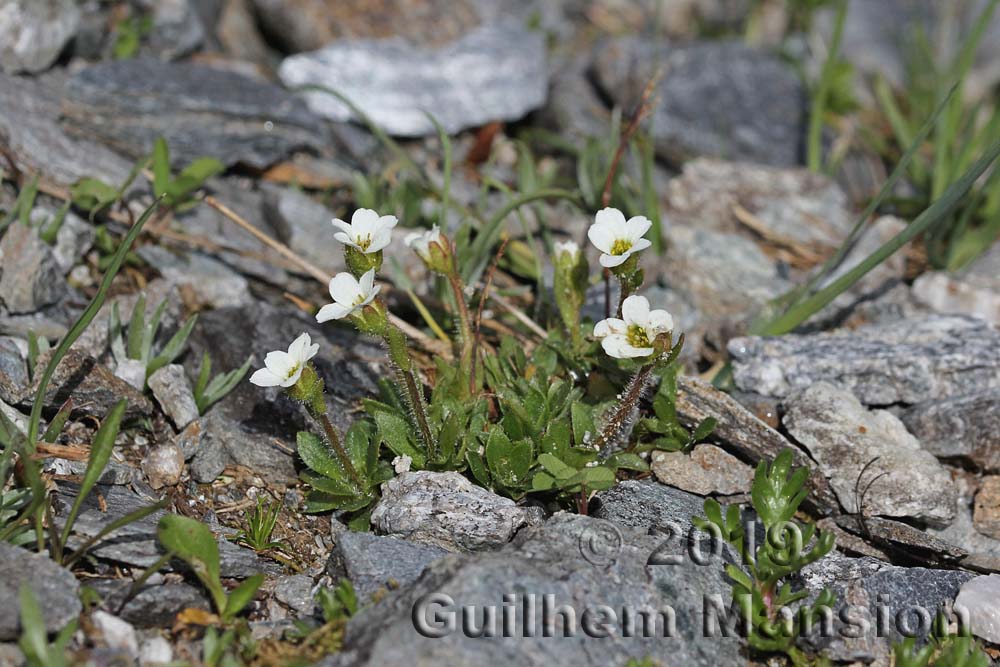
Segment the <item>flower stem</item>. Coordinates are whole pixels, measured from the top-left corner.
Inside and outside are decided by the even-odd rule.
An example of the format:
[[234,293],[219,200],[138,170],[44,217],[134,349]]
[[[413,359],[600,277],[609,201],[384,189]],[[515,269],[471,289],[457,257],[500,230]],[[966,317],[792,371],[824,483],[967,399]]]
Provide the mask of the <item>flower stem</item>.
[[363,491],[365,486],[362,482],[358,473],[351,461],[348,454],[327,414],[325,412],[315,415],[322,426],[329,442],[345,470],[356,486],[359,492]]
[[385,340],[389,350],[390,359],[399,370],[408,401],[427,452],[427,459],[431,460],[436,454],[435,443],[427,419],[423,398],[413,370],[413,365],[406,342],[406,335],[398,328],[390,324],[385,331]]
[[647,363],[630,380],[620,401],[615,411],[605,425],[598,438],[592,445],[599,450],[601,459],[607,458],[611,452],[605,450],[628,423],[630,417],[647,385],[654,363]]
[[446,276],[454,296],[459,320],[460,354],[460,367],[465,378],[471,378],[473,358],[474,338],[470,313],[465,299],[463,283],[456,267]]

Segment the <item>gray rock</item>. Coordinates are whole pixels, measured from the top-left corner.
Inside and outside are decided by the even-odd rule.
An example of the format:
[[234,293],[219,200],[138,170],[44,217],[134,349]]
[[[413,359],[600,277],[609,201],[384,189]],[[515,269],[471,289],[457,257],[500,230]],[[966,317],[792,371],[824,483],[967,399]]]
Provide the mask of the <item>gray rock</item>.
[[10,314],[31,313],[60,300],[67,292],[67,286],[50,247],[38,237],[37,231],[19,223],[9,226],[0,243],[0,258],[3,262],[0,278],[0,300]]
[[690,453],[680,452],[654,452],[651,458],[651,470],[660,482],[699,495],[719,494],[730,495],[749,492],[753,474],[752,468],[719,447],[707,443],[695,446]]
[[[931,454],[920,448],[920,444],[894,415],[884,410],[869,411],[849,392],[827,383],[817,383],[789,402],[783,422],[789,434],[806,448],[829,480],[843,507],[850,513],[862,512],[893,517],[908,517],[941,525],[949,523],[955,518],[954,505],[958,495],[950,475]],[[868,488],[868,493],[859,499],[857,490]]]
[[[514,25],[482,25],[452,43],[437,49],[422,48],[398,39],[337,41],[321,50],[288,57],[279,68],[279,77],[286,86],[320,85],[340,91],[378,125],[391,134],[399,136],[431,136],[437,131],[424,112],[432,114],[449,134],[497,120],[505,121],[516,120],[544,103],[547,90],[544,37],[539,33]],[[317,113],[338,122],[354,118],[349,108],[331,94],[313,91],[305,94],[308,105]]]
[[657,89],[658,102],[651,123],[657,154],[667,161],[678,163],[694,157],[707,156],[777,165],[795,165],[800,163],[800,146],[805,124],[805,93],[799,76],[775,55],[752,49],[739,42],[715,41],[676,46],[642,38],[627,37],[615,40],[600,47],[595,65],[597,83],[613,101],[625,109],[636,105],[644,88],[660,68],[665,74]]
[[403,473],[382,485],[382,497],[372,511],[371,522],[373,529],[380,534],[399,537],[453,551],[474,551],[498,548],[510,541],[519,529],[537,523],[540,519],[539,513],[527,508],[517,506],[513,500],[496,495],[474,484],[458,473],[421,471]]
[[[651,657],[666,664],[736,666],[745,664],[737,637],[704,636],[702,618],[705,595],[715,595],[727,608],[732,593],[720,567],[695,566],[689,560],[672,567],[647,567],[647,559],[662,539],[633,529],[621,529],[621,548],[613,562],[596,566],[584,558],[580,550],[581,537],[603,523],[592,518],[563,514],[522,532],[514,543],[497,552],[447,557],[432,565],[414,585],[357,614],[347,625],[343,650],[319,663],[325,667],[367,665],[436,664],[456,666],[514,664],[535,667],[546,665],[622,665],[630,658]],[[463,632],[460,619],[457,630],[433,637],[418,633],[413,621],[433,623],[435,611],[442,622],[453,612],[461,618],[461,606],[470,605],[476,610],[472,627],[483,629],[483,607],[497,607],[494,623],[499,626],[502,604],[507,604],[514,622],[512,636],[503,637],[498,626],[487,642]],[[670,639],[663,638],[672,613],[676,625]],[[574,612],[559,616],[554,609],[564,604]],[[549,619],[551,636],[543,637],[543,618]],[[542,611],[544,595],[552,595],[549,612]],[[535,604],[533,619],[523,610]],[[623,637],[624,628],[633,630],[633,636]],[[623,609],[631,610],[631,619],[625,619]],[[639,612],[647,613],[645,622],[638,619]]]
[[191,0],[140,0],[139,4],[152,17],[152,28],[142,41],[141,52],[153,55],[163,60],[173,60],[189,54],[198,49],[205,39],[205,31],[199,16]]
[[974,635],[995,644],[1000,642],[1000,606],[997,601],[1000,597],[1000,575],[993,574],[985,576],[978,576],[967,581],[963,584],[955,601],[956,609],[965,610],[968,614],[969,628]]
[[274,592],[275,597],[282,603],[294,610],[299,617],[313,615],[316,605],[312,592],[313,584],[311,577],[304,575],[287,575],[279,578],[276,584]]
[[126,179],[131,168],[130,163],[103,145],[85,136],[72,136],[65,131],[59,122],[62,91],[60,83],[47,77],[43,80],[10,76],[0,73],[0,135],[8,145],[16,165],[22,172],[42,174],[55,184],[68,187],[84,176],[100,178],[116,187]]
[[[44,404],[50,409],[58,409],[68,398],[73,401],[74,411],[103,419],[119,400],[127,399],[126,417],[148,416],[152,411],[152,404],[139,390],[117,377],[91,357],[71,348],[57,366],[46,390]],[[39,365],[44,368],[52,352],[40,356]],[[37,391],[42,374],[37,374],[31,394]]]
[[992,390],[977,394],[929,401],[916,404],[899,415],[908,431],[918,438],[923,448],[940,457],[961,457],[969,460],[982,469],[988,471],[1000,471],[1000,390]]
[[25,398],[30,385],[26,360],[22,354],[21,350],[13,338],[7,337],[0,337],[0,400],[10,404],[20,403]]
[[973,490],[967,488],[962,490],[960,485],[962,493],[955,505],[955,519],[949,526],[942,528],[928,527],[926,531],[934,537],[963,549],[981,560],[1000,559],[1000,540],[995,539],[981,533],[975,527],[973,519]]
[[[791,169],[702,158],[685,163],[681,175],[669,182],[665,214],[670,223],[697,226],[727,233],[739,233],[754,241],[764,240],[772,246],[787,247],[805,247],[811,251],[837,248],[850,230],[853,221],[847,197],[837,184],[828,178],[805,169]],[[741,222],[733,211],[741,209],[752,216],[753,222]]]
[[697,378],[683,375],[678,377],[678,390],[676,406],[679,419],[683,425],[693,428],[704,419],[711,417],[717,421],[712,438],[751,461],[772,460],[784,450],[791,449],[796,466],[810,468],[810,493],[806,503],[823,514],[839,511],[839,504],[825,477],[812,465],[812,461],[782,435],[745,408],[728,394]]
[[836,525],[851,533],[862,537],[873,544],[885,549],[889,554],[905,554],[906,558],[922,564],[953,566],[964,561],[969,554],[967,550],[938,538],[927,532],[901,522],[872,516],[842,515],[834,518]]
[[896,403],[914,403],[976,393],[1000,387],[1000,332],[977,319],[959,316],[932,316],[887,324],[862,327],[855,330],[764,338],[756,337],[735,338],[727,345],[732,359],[735,384],[739,389],[776,397],[789,397],[820,381],[831,382],[852,392],[866,405],[886,405]]
[[989,250],[966,267],[955,273],[939,272],[927,272],[922,274],[913,282],[913,296],[920,302],[937,312],[953,314],[965,314],[978,317],[996,326],[1000,326],[1000,244],[994,243]]
[[137,254],[157,270],[168,283],[178,286],[182,291],[193,296],[192,305],[210,308],[220,308],[249,305],[252,300],[246,278],[213,257],[197,252],[175,253],[159,245],[150,244],[137,249]]
[[40,72],[52,65],[77,31],[80,21],[80,12],[74,0],[7,0],[0,8],[0,34],[4,35],[3,43],[0,47],[0,70],[7,72]]
[[59,631],[71,620],[76,618],[83,609],[78,596],[79,584],[73,574],[45,556],[4,542],[0,542],[0,598],[6,602],[0,608],[0,640],[5,641],[17,640],[20,636],[20,616],[19,592],[22,585],[28,585],[39,605],[48,632],[53,633]]
[[[114,532],[106,539],[100,542],[87,552],[95,557],[138,567],[148,567],[158,560],[163,552],[157,541],[156,532],[158,521],[167,512],[159,510],[137,521],[132,522]],[[142,496],[121,486],[100,486],[84,500],[80,514],[74,524],[70,542],[71,548],[75,548],[84,540],[97,534],[108,524],[130,513],[154,503],[157,499]],[[253,551],[239,546],[221,537],[218,540],[220,555],[220,575],[227,578],[244,578],[259,572],[272,572],[277,568],[258,557]],[[59,499],[65,509],[56,516],[56,523],[61,528],[67,511],[75,496],[76,486],[65,485],[59,488]],[[99,492],[104,501],[105,511],[95,496]]]
[[[98,479],[98,484],[109,485],[123,485],[133,483],[137,478],[137,470],[127,463],[122,462],[113,455]],[[44,467],[45,472],[55,475],[81,478],[85,473],[88,461],[84,460],[72,460],[60,458],[48,458]]]
[[151,488],[156,489],[176,485],[180,480],[184,467],[184,456],[182,451],[175,443],[167,442],[152,447],[143,459],[141,464],[141,468]]
[[332,211],[301,191],[288,188],[272,188],[265,192],[263,212],[265,218],[277,232],[278,238],[296,252],[317,266],[333,275],[345,268],[343,257],[343,245],[334,239],[331,220],[336,217]]
[[89,583],[104,599],[105,608],[115,611],[124,620],[140,628],[151,628],[167,626],[173,623],[177,613],[187,608],[210,610],[210,603],[203,589],[183,582],[144,585],[121,609],[121,603],[131,587],[131,582],[119,579],[110,580],[93,580]]
[[160,406],[173,422],[178,429],[182,429],[200,416],[191,387],[183,366],[176,364],[169,364],[155,371],[148,379],[148,384]]
[[114,368],[114,376],[139,391],[143,391],[146,385],[146,363],[139,359],[133,359],[126,358],[116,361]]
[[[63,274],[67,274],[74,266],[83,262],[87,251],[91,248],[96,234],[94,225],[77,215],[71,211],[67,211],[62,224],[57,233],[55,243],[52,247],[52,252],[56,262]],[[46,218],[50,218],[57,213],[46,211]]]
[[358,597],[362,602],[370,600],[379,591],[407,586],[417,579],[426,568],[449,552],[439,547],[420,544],[397,538],[349,531],[345,531],[336,538],[336,544],[327,567],[331,575],[349,578]]
[[[849,558],[835,552],[806,567],[799,577],[805,588],[815,595],[828,586],[837,595],[832,638],[810,638],[838,661],[889,664],[891,645],[904,639],[901,630],[909,630],[922,637],[928,636],[931,621],[939,610],[947,611],[964,583],[976,575],[968,572],[918,567],[898,567],[870,558]],[[853,627],[843,620],[846,613],[851,615]],[[850,636],[845,631],[852,632],[859,636]]]
[[661,266],[669,267],[669,281],[672,288],[682,293],[691,302],[696,304],[705,321],[740,320],[758,311],[763,304],[792,288],[792,283],[779,273],[775,263],[752,241],[733,233],[725,233],[694,226],[670,225],[666,230],[667,253]]
[[681,534],[688,535],[693,527],[691,518],[704,516],[704,499],[686,492],[660,484],[635,480],[624,480],[614,487],[596,494],[591,511],[593,517],[610,521],[620,526],[642,529],[664,529],[676,526]]
[[146,59],[132,59],[95,65],[79,71],[69,82],[69,94],[64,110],[67,121],[78,131],[99,137],[108,144],[133,157],[147,156],[157,136],[166,138],[175,167],[184,165],[201,156],[215,157],[227,165],[242,164],[257,168],[267,167],[299,149],[322,150],[327,134],[321,121],[306,109],[302,103],[281,88],[227,71],[190,63],[167,63]]
[[205,417],[193,422],[180,434],[176,443],[187,458],[192,456],[189,468],[192,479],[200,483],[211,483],[231,464],[245,467],[269,481],[289,483],[297,477],[293,459],[286,450],[279,447],[263,433],[256,431],[254,425],[234,421],[218,411],[213,411]]

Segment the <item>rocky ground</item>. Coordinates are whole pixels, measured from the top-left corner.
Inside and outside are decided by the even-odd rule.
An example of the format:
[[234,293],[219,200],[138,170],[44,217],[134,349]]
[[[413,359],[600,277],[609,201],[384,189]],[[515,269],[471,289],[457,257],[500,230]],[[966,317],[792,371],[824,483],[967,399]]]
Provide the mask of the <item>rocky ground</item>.
[[[932,610],[963,599],[988,650],[1000,641],[996,575],[1000,565],[1000,243],[957,273],[933,270],[916,243],[895,254],[793,333],[775,337],[747,336],[750,321],[836,250],[885,175],[885,162],[862,150],[831,179],[803,168],[809,95],[800,73],[776,48],[794,29],[775,2],[753,46],[734,36],[751,11],[751,2],[606,0],[557,2],[465,0],[198,0],[0,0],[0,211],[9,211],[36,174],[39,192],[26,225],[14,221],[0,239],[0,410],[23,430],[46,356],[29,353],[29,334],[54,342],[64,336],[98,288],[109,246],[149,202],[148,172],[137,174],[120,205],[94,220],[71,207],[53,239],[40,232],[85,177],[120,185],[161,136],[176,169],[209,155],[224,167],[204,188],[236,217],[202,203],[148,225],[97,318],[58,367],[44,399],[46,420],[71,400],[72,418],[42,459],[59,527],[76,497],[96,429],[118,400],[127,399],[126,417],[109,465],[73,525],[72,548],[134,510],[164,500],[164,508],[118,530],[69,568],[22,546],[0,545],[0,664],[22,665],[18,588],[29,579],[50,634],[79,617],[71,664],[201,664],[209,595],[177,560],[132,586],[162,556],[155,529],[163,512],[197,518],[218,536],[221,578],[229,586],[258,572],[267,578],[246,612],[260,665],[627,665],[745,665],[757,659],[738,637],[704,637],[705,595],[731,596],[722,554],[705,566],[684,555],[675,565],[650,565],[654,553],[684,554],[705,496],[746,503],[756,463],[790,447],[812,469],[806,514],[839,537],[835,551],[794,578],[811,596],[830,585],[843,603],[895,617],[914,606]],[[458,473],[405,472],[386,484],[367,532],[350,532],[338,513],[306,513],[295,435],[310,419],[298,403],[245,381],[208,410],[199,410],[192,393],[204,352],[226,372],[307,332],[323,347],[315,365],[326,381],[333,422],[344,430],[389,371],[381,345],[345,327],[315,325],[312,310],[327,301],[324,278],[345,267],[329,221],[365,203],[363,190],[398,183],[404,161],[358,121],[362,112],[439,184],[442,146],[429,111],[451,140],[457,163],[449,193],[458,203],[496,213],[506,200],[490,181],[518,187],[520,146],[530,146],[543,170],[566,177],[574,162],[543,139],[543,132],[576,146],[608,134],[614,108],[632,111],[649,79],[660,77],[648,121],[666,250],[648,261],[645,292],[687,335],[676,407],[681,424],[716,418],[715,432],[690,452],[654,452],[650,470],[591,497],[586,517],[515,502],[485,490]],[[415,629],[415,606],[429,599],[498,607],[510,593],[554,596],[575,608],[675,608],[678,633],[671,639],[579,634],[576,638],[424,636]],[[935,21],[933,2],[855,2],[848,14],[843,51],[861,73],[876,71],[898,84],[905,64],[889,26]],[[199,315],[184,353],[144,382],[111,351],[107,325],[113,305],[127,323],[141,292],[149,315],[162,300],[161,345],[194,313]],[[346,578],[353,584],[361,609],[309,648],[288,639],[302,621],[324,624],[314,594]],[[898,623],[885,633],[801,640],[840,663],[888,665]],[[398,260],[390,303],[411,325],[423,326],[403,287],[430,297],[424,270],[397,236],[387,252]],[[256,551],[233,540],[259,497],[281,505],[272,549]],[[908,224],[886,209],[844,260],[845,271]],[[969,76],[971,94],[987,97],[998,81],[997,40],[987,37]],[[557,238],[582,240],[593,213],[541,201]],[[831,16],[820,12],[799,45],[829,34]],[[420,200],[398,203],[402,225],[429,212]],[[496,278],[515,295],[528,282],[504,266]],[[536,222],[529,211],[525,225],[508,215],[508,231],[518,240]],[[722,392],[708,381],[729,362],[732,382]],[[321,91],[304,85],[337,89],[358,108]]]

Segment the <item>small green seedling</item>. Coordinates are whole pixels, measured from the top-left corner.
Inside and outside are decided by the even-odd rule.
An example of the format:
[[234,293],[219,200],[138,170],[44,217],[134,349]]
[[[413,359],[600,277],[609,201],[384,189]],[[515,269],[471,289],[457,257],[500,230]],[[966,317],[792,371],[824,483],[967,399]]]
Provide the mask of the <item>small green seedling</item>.
[[223,172],[225,167],[219,160],[209,157],[198,158],[175,175],[172,172],[169,151],[166,141],[161,137],[155,141],[152,157],[153,185],[156,198],[164,197],[164,204],[176,210],[182,210],[197,205],[193,195],[210,178]]
[[147,321],[145,317],[146,304],[144,295],[140,295],[133,309],[131,318],[127,331],[127,338],[123,338],[120,314],[117,302],[112,305],[109,325],[112,353],[119,364],[125,363],[129,360],[139,361],[144,365],[146,380],[159,369],[173,362],[183,351],[189,337],[197,321],[197,315],[188,318],[158,353],[153,354],[153,347],[167,303],[165,298],[156,308],[151,318]]
[[231,623],[253,598],[264,579],[263,574],[256,574],[246,579],[227,595],[220,579],[220,559],[218,545],[212,532],[201,523],[193,519],[173,514],[167,514],[160,519],[157,532],[158,540],[165,549],[187,563],[209,593],[218,614],[223,623]]
[[271,537],[282,506],[279,502],[265,503],[263,496],[258,496],[255,508],[247,512],[245,516],[248,528],[240,531],[233,538],[234,542],[241,543],[259,552],[277,548],[281,548],[285,545],[279,541],[271,541]]
[[930,641],[918,648],[916,638],[908,638],[893,646],[894,667],[987,667],[993,663],[971,635],[968,628],[960,624],[957,634],[949,632],[947,618],[943,613],[939,613],[932,624]]
[[246,362],[237,369],[211,377],[212,364],[210,354],[206,351],[203,356],[196,384],[193,389],[194,399],[200,415],[204,415],[210,407],[230,393],[244,378],[249,371],[252,361],[252,356],[247,358]]
[[792,470],[793,452],[787,449],[779,454],[771,465],[762,460],[757,467],[751,491],[752,505],[766,532],[764,542],[756,547],[753,534],[748,534],[738,505],[730,505],[724,514],[721,505],[715,499],[707,499],[703,505],[707,519],[696,517],[692,520],[700,528],[717,535],[734,547],[742,559],[742,568],[729,563],[725,569],[733,584],[733,598],[744,619],[748,619],[747,637],[750,648],[763,653],[785,653],[796,667],[829,664],[821,658],[813,659],[796,647],[795,642],[802,627],[811,627],[823,610],[832,608],[836,596],[828,589],[824,589],[813,603],[790,614],[791,605],[805,599],[809,593],[803,589],[794,593],[786,578],[829,553],[834,547],[834,534],[816,530],[813,524],[802,525],[792,519],[807,494],[805,486],[809,471],[806,467]]
[[316,600],[320,607],[325,623],[331,623],[352,617],[358,611],[358,600],[352,584],[349,579],[344,578],[334,587],[324,587],[319,589],[316,594]]

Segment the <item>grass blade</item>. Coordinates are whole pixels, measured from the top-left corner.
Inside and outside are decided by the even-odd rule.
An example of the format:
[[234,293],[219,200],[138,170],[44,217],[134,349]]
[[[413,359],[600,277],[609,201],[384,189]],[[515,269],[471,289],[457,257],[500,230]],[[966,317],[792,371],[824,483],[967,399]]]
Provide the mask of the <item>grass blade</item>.
[[65,545],[71,531],[72,527],[84,501],[98,481],[110,459],[121,421],[127,406],[127,400],[123,399],[115,405],[103,422],[95,435],[79,492],[66,519],[60,538],[61,545]]
[[123,264],[126,254],[146,223],[160,205],[159,199],[148,208],[130,229],[114,254],[99,288],[96,294],[81,316],[74,324],[60,342],[43,372],[31,410],[28,427],[27,448],[30,454],[34,453],[40,425],[41,415],[46,389],[56,368],[71,346],[89,325],[105,301],[112,282]]

